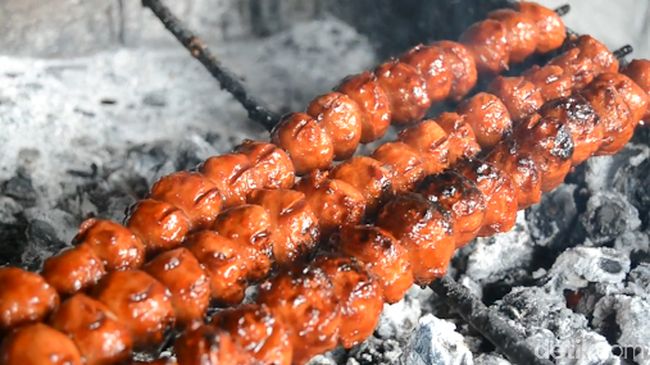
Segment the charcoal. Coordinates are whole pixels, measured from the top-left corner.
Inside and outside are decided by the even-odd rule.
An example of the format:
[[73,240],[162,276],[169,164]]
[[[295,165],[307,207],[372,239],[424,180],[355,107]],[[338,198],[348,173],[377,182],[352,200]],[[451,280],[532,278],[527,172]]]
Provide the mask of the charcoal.
[[551,278],[549,285],[551,285],[557,290],[569,289],[574,291],[586,287],[590,282],[603,283],[622,283],[630,269],[630,261],[628,257],[622,254],[617,250],[605,247],[577,247],[565,251],[558,258],[548,274]]
[[[627,170],[636,170],[635,166],[637,166],[650,156],[650,148],[640,145],[628,144],[623,150],[612,156],[591,157],[585,164],[585,176],[584,181],[591,192],[597,192],[609,189],[614,186],[622,187],[626,184],[622,180],[627,179]],[[639,174],[643,175],[643,170],[639,170]],[[636,186],[636,181],[631,184]]]
[[[612,336],[614,341],[616,342],[613,348],[613,352],[618,355],[634,361],[639,364],[650,364],[650,359],[647,346],[650,342],[650,331],[647,325],[647,321],[650,316],[650,302],[643,298],[617,294],[617,295],[608,296],[601,299],[594,310],[592,323],[596,328],[605,333],[613,331]],[[616,323],[611,323],[613,319]]]
[[418,326],[402,357],[402,363],[406,364],[419,365],[473,364],[473,358],[472,354],[464,342],[463,336],[456,331],[456,327],[452,322],[437,318],[430,314],[420,318]]
[[650,300],[650,263],[642,263],[631,270],[628,276],[628,280],[626,288],[626,292],[635,295],[639,296],[647,300]]
[[579,218],[581,228],[585,233],[590,242],[596,245],[601,245],[610,243],[625,232],[634,230],[640,227],[641,223],[638,214],[638,210],[632,205],[628,201],[622,194],[614,192],[597,192],[588,200],[586,210]]
[[625,195],[633,206],[639,210],[642,216],[650,211],[650,148],[643,146],[635,146],[634,151],[638,151],[636,155],[631,156],[626,165],[621,166],[615,174],[613,178],[612,184],[615,189]]
[[19,169],[13,177],[1,184],[0,192],[5,193],[3,194],[14,199],[25,207],[31,207],[36,204],[37,194],[32,184],[32,180],[26,173]]
[[373,336],[358,346],[352,349],[349,354],[349,358],[355,360],[351,362],[349,359],[348,363],[363,365],[389,365],[398,364],[403,353],[403,345],[393,339],[379,339]]
[[526,211],[526,215],[531,236],[536,245],[546,247],[557,250],[562,248],[566,245],[569,232],[573,225],[577,212],[576,202],[574,196],[577,186],[570,184],[560,186],[551,192],[544,195],[540,203],[532,207]]
[[48,257],[58,252],[66,246],[59,236],[56,229],[45,220],[36,219],[29,222],[26,236],[27,240],[26,245],[22,247],[21,260],[21,264],[35,271],[42,266],[42,262]]
[[326,355],[317,355],[308,362],[307,365],[337,365],[337,364],[336,360]]
[[510,365],[511,363],[507,360],[497,353],[484,353],[474,358],[474,365]]
[[18,219],[17,216],[23,209],[19,203],[15,200],[8,196],[0,195],[0,223],[5,224],[16,224]]
[[417,326],[421,313],[420,301],[408,294],[403,300],[393,304],[385,304],[384,308],[377,327],[374,334],[379,338],[387,339],[388,338],[394,339],[403,343],[407,342],[415,327]]

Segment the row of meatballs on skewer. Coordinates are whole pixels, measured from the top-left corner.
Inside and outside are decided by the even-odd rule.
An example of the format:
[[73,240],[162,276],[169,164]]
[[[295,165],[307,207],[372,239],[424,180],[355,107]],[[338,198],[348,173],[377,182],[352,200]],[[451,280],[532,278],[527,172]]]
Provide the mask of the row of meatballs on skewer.
[[[312,212],[327,212],[323,209],[308,209],[315,204],[321,208],[328,206],[344,207],[363,206],[374,212],[387,192],[400,193],[411,188],[422,176],[438,172],[456,159],[473,155],[479,148],[471,133],[475,133],[477,137],[492,133],[492,128],[481,129],[480,110],[496,111],[483,120],[502,129],[496,133],[500,137],[511,128],[507,112],[498,99],[486,94],[480,94],[460,107],[458,114],[441,115],[441,123],[427,122],[402,133],[398,142],[391,142],[379,148],[373,156],[376,160],[360,157],[339,166],[330,174],[313,174],[303,179],[299,186],[308,196],[306,203],[303,196],[298,193],[285,190],[265,190],[252,194],[247,193],[260,187],[283,188],[293,185],[291,161],[285,153],[271,145],[254,142],[245,143],[236,154],[227,155],[234,162],[240,159],[241,168],[232,174],[222,161],[209,160],[202,168],[203,176],[227,176],[227,179],[208,181],[199,174],[181,173],[163,179],[152,190],[151,199],[141,202],[131,216],[129,227],[132,231],[110,222],[93,220],[85,224],[79,237],[81,245],[47,264],[44,273],[49,282],[62,293],[69,294],[93,285],[104,275],[104,271],[138,267],[144,260],[146,250],[151,254],[177,246],[183,238],[187,240],[184,248],[161,254],[146,266],[145,271],[149,273],[128,271],[112,274],[103,281],[96,297],[99,301],[78,295],[66,301],[57,313],[66,313],[64,309],[68,305],[68,315],[78,312],[80,308],[98,308],[98,304],[105,303],[109,310],[95,309],[95,314],[103,313],[101,318],[111,318],[106,313],[117,313],[118,321],[130,316],[134,325],[127,330],[137,338],[136,348],[158,341],[175,316],[185,322],[202,312],[188,303],[197,298],[194,291],[186,288],[201,288],[202,298],[206,297],[206,282],[218,286],[224,283],[224,278],[241,268],[250,271],[249,281],[261,278],[268,270],[271,255],[281,263],[291,262],[303,252],[311,249],[317,240],[318,231],[313,224],[321,219]],[[636,123],[632,115],[641,115],[644,110],[634,96],[634,85],[616,75],[608,74],[597,79],[601,86],[593,88],[593,92],[559,101],[555,112],[559,118],[585,114],[589,105],[598,112],[588,121],[581,117],[574,117],[573,122],[564,124],[549,121],[550,116],[519,117],[528,132],[514,135],[529,135],[528,129],[537,131],[536,137],[557,133],[555,140],[547,136],[542,139],[554,146],[557,155],[584,160],[591,152],[612,153],[629,139]],[[521,166],[522,155],[528,154],[528,169],[512,171],[513,176],[520,176],[520,183],[495,185],[519,189],[517,196],[550,188],[553,184],[547,175],[565,176],[555,170],[556,164],[568,172],[571,165],[566,159],[559,163],[555,154],[538,158],[529,147],[538,143],[532,136],[524,144],[522,138],[512,138],[498,145],[491,156],[505,156],[497,161],[518,161],[512,166]],[[613,63],[586,62],[589,56],[596,54],[584,49],[598,44],[587,38],[582,38],[575,44],[583,44],[576,56],[561,55],[576,72],[568,79],[575,84],[611,70]],[[419,258],[409,253],[411,271],[420,264],[423,269],[415,280],[423,284],[441,272],[439,267],[432,272],[428,265],[446,265],[446,251],[453,252],[453,240],[440,241],[439,246],[450,248],[446,250],[433,249]],[[323,231],[334,230],[342,224],[335,221],[343,219],[344,223],[358,223],[364,210],[352,207],[352,211],[359,211],[351,221],[346,209],[331,209],[328,218],[334,223],[329,226],[321,224]],[[230,191],[240,204],[249,194],[251,201],[259,204],[233,208],[214,219],[221,207],[218,195],[222,191]],[[35,311],[24,316],[14,313],[2,317],[8,322],[30,321],[40,316],[38,307],[49,309],[59,300],[33,300]],[[212,270],[197,276],[201,269],[210,267],[209,262],[225,262],[233,262],[229,269],[219,273],[218,280],[211,280]],[[498,168],[487,169],[488,164],[477,163],[474,174],[494,177],[500,175]],[[165,320],[136,324],[141,313],[161,314]],[[497,222],[484,225],[487,233],[508,229],[510,223]],[[310,345],[308,350],[294,344],[300,349],[294,357],[296,362],[306,360],[305,356],[319,347]],[[636,79],[648,78],[641,61],[632,64],[629,70],[636,70]],[[90,344],[93,336],[76,336],[78,347],[81,338],[90,338],[85,350],[97,349],[99,359],[107,354],[101,354],[97,343]],[[202,231],[189,236],[193,238],[205,234],[205,238],[186,239],[187,232],[213,226],[218,233]],[[479,191],[490,213],[496,211],[484,189],[472,190]],[[21,285],[30,282],[14,282],[29,291],[36,287],[45,288],[46,284],[33,278],[33,287]],[[514,106],[528,104],[526,98],[519,98],[526,103],[510,100],[505,103],[515,116]],[[485,147],[492,147],[500,138],[486,139],[478,141]],[[215,184],[226,181],[230,183],[229,189],[214,189]],[[582,146],[583,158],[569,152],[571,145],[577,150]],[[167,306],[148,299],[167,296]],[[266,229],[250,225],[251,221],[269,223]],[[58,325],[76,326],[74,321],[59,320]],[[151,325],[155,330],[138,331],[137,326]],[[514,211],[510,202],[501,208],[505,213]],[[106,358],[93,363],[110,363],[118,360]],[[80,261],[93,262],[91,266],[76,266]],[[162,283],[172,289],[170,297],[163,286],[154,283]],[[508,87],[494,87],[503,94],[507,93]],[[556,78],[537,78],[545,81],[545,85]],[[462,224],[446,222],[448,227],[456,227]],[[183,273],[170,274],[177,268],[182,268]],[[555,146],[557,140],[563,140],[566,145]],[[506,84],[503,79],[498,79],[494,85]],[[564,92],[568,93],[575,88],[570,85]],[[200,270],[185,270],[192,265]],[[449,120],[446,132],[443,120]],[[454,159],[452,151],[461,151]],[[311,191],[320,191],[320,195],[311,195]],[[147,303],[140,306],[123,303]],[[252,179],[253,184],[238,180]],[[576,140],[566,140],[567,133]],[[121,345],[128,352],[129,343]],[[379,214],[380,222],[382,215],[389,203]],[[62,331],[69,333],[75,332],[69,328]],[[6,275],[15,280],[17,274]],[[221,288],[217,291],[221,296],[225,290]],[[402,242],[405,238],[394,232]],[[473,125],[471,116],[477,114]],[[616,97],[611,96],[612,90],[616,91]],[[486,181],[491,179],[481,178],[476,181]],[[350,345],[354,340],[348,340],[345,344]],[[380,285],[385,293],[390,291]],[[155,303],[154,309],[146,307]],[[215,244],[221,251],[214,251]],[[441,259],[437,264],[436,253]],[[348,199],[352,195],[359,199]],[[194,260],[190,266],[184,264]],[[86,358],[93,357],[84,352]],[[607,137],[602,144],[603,134]],[[576,142],[582,137],[582,144]],[[141,288],[148,288],[145,294]],[[631,122],[624,125],[623,120]]]

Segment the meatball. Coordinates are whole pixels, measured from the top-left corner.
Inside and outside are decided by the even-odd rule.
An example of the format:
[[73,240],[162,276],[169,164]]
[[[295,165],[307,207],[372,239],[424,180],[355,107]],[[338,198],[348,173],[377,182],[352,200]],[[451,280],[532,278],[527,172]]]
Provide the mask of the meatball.
[[232,153],[223,155],[210,157],[200,165],[199,169],[203,174],[211,180],[222,194],[224,198],[224,207],[230,207],[244,203],[248,194],[253,190],[261,187],[263,184],[256,175],[251,161],[246,155],[238,153]]
[[[634,81],[646,94],[650,95],[650,60],[640,59],[636,59],[631,62],[623,69],[622,73],[624,74]],[[645,121],[650,121],[650,108],[647,108],[644,117]]]
[[472,53],[476,63],[477,70],[482,73],[495,74],[508,69],[510,48],[507,36],[507,30],[502,22],[492,19],[487,19],[473,24],[460,36],[460,42],[467,46]]
[[520,144],[520,151],[529,153],[539,170],[542,180],[541,192],[547,192],[560,185],[570,170],[574,144],[568,127],[559,119],[552,117],[533,117],[527,126],[517,131],[516,137]]
[[330,92],[315,99],[310,103],[307,109],[307,114],[314,118],[328,134],[333,146],[334,152],[334,158],[337,160],[344,160],[350,158],[355,152],[360,142],[362,131],[362,113],[360,108],[355,101],[348,96],[338,92]]
[[310,266],[301,270],[297,268],[284,271],[271,280],[261,284],[258,297],[258,303],[267,305],[276,315],[278,319],[289,326],[290,342],[293,346],[293,363],[302,364],[317,354],[333,349],[337,345],[341,322],[338,299],[335,295],[333,284],[322,269]]
[[102,365],[120,363],[130,358],[133,340],[126,326],[102,303],[83,294],[76,294],[65,301],[51,319],[51,324],[55,329],[64,333],[73,340],[85,361],[85,365]]
[[389,303],[394,303],[402,299],[407,291],[413,284],[413,274],[409,257],[409,253],[405,247],[400,244],[398,240],[387,231],[375,226],[362,225],[346,227],[341,231],[339,247],[342,253],[354,258],[363,265],[369,273],[376,277],[382,287],[383,299]]
[[357,156],[337,166],[332,172],[331,177],[335,179],[341,180],[351,185],[363,194],[365,200],[367,213],[371,213],[375,211],[379,205],[390,192],[391,188],[390,172],[383,167],[381,162],[371,158],[363,156]]
[[476,237],[482,225],[484,219],[486,206],[485,199],[482,193],[472,181],[452,170],[448,170],[440,174],[429,176],[421,183],[417,190],[420,193],[428,200],[439,204],[446,211],[450,214],[454,233],[454,239],[456,247],[461,247]]
[[351,348],[371,336],[378,322],[383,306],[381,287],[377,281],[368,274],[365,269],[352,259],[340,257],[322,256],[315,261],[314,265],[324,270],[334,285],[334,292],[339,301],[341,317],[341,323],[339,336],[341,344],[346,348]]
[[381,88],[385,91],[390,103],[393,122],[400,125],[407,124],[420,120],[431,105],[431,101],[428,96],[426,81],[414,67],[408,64],[396,60],[392,60],[377,67],[375,71],[377,81]]
[[[185,245],[201,264],[205,271],[209,274],[211,297],[220,304],[229,305],[239,304],[243,299],[246,286],[246,279],[250,277],[259,277],[266,275],[266,271],[259,273],[249,272],[258,264],[252,265],[257,260],[259,255],[255,255],[255,251],[252,247],[238,243],[211,231],[201,231],[188,236]],[[270,268],[270,261],[265,254],[267,265]]]
[[386,133],[391,121],[391,110],[389,97],[384,90],[379,84],[374,74],[366,71],[360,74],[347,77],[337,88],[338,91],[346,95],[356,102],[361,110],[361,122],[362,128],[361,143],[368,143],[380,138]]
[[411,189],[417,181],[418,181],[424,176],[424,161],[420,158],[420,154],[408,145],[402,142],[389,142],[383,144],[373,152],[372,157],[383,164],[386,169],[390,173],[390,177],[393,190],[396,193],[407,191]]
[[433,46],[440,48],[444,53],[446,59],[447,65],[450,69],[452,74],[452,86],[449,94],[449,98],[456,101],[461,100],[477,83],[478,73],[475,60],[468,48],[460,43],[449,41],[440,41],[433,43]]
[[115,222],[91,218],[86,220],[80,225],[80,229],[73,241],[76,245],[83,245],[92,249],[96,256],[101,259],[107,271],[131,269],[140,267],[144,261],[145,255],[144,245],[141,241],[135,234],[125,227]]
[[251,163],[250,169],[256,183],[255,189],[270,188],[289,188],[294,185],[296,172],[292,161],[289,155],[285,151],[274,144],[267,142],[246,139],[239,145],[235,148],[235,152],[243,154],[248,157]]
[[502,139],[503,135],[512,130],[512,122],[507,108],[499,98],[492,94],[481,92],[466,100],[458,107],[458,114],[463,115],[466,121],[472,128],[481,147],[486,148],[492,147]]
[[523,77],[534,85],[539,91],[544,101],[548,101],[564,97],[567,97],[571,95],[573,88],[572,76],[561,67],[556,65],[549,64],[542,67],[535,65],[530,68],[523,73]]
[[61,294],[72,294],[79,291],[93,286],[105,275],[106,271],[102,261],[88,245],[80,245],[62,252],[55,256],[48,258],[44,263],[42,274],[46,281],[56,289]]
[[535,22],[537,29],[538,36],[536,48],[537,52],[542,53],[546,53],[561,47],[564,42],[566,35],[566,30],[563,22],[559,15],[552,10],[536,3],[525,1],[519,1],[514,8],[527,17]]
[[450,162],[450,157],[451,151],[454,146],[450,145],[454,142],[444,129],[434,121],[430,120],[426,120],[417,125],[403,130],[399,135],[399,140],[417,151],[422,162],[421,166],[425,175],[437,173],[448,167]]
[[509,231],[514,225],[516,219],[517,207],[517,203],[514,184],[512,179],[506,171],[501,170],[492,164],[475,159],[465,161],[459,165],[457,171],[475,183],[477,187],[483,194],[485,198],[486,207],[483,225],[479,231],[479,236],[490,236],[496,233]]
[[543,105],[544,100],[539,90],[534,84],[522,77],[507,77],[499,76],[492,81],[489,87],[490,92],[500,99],[506,107],[512,119],[515,121],[521,120],[534,113]]
[[0,349],[0,363],[4,365],[83,365],[81,356],[73,341],[62,333],[44,324],[36,323],[22,327],[5,338]]
[[152,254],[179,246],[190,229],[190,221],[183,211],[168,203],[163,202],[151,199],[146,199],[139,202],[130,209],[127,225],[142,241],[148,254]]
[[452,68],[445,52],[442,48],[435,46],[430,46],[418,45],[401,57],[401,61],[415,68],[423,78],[426,84],[426,90],[428,97],[431,102],[439,102],[445,100],[450,94],[453,82]]
[[409,193],[392,198],[382,209],[377,220],[377,225],[393,234],[408,251],[415,282],[421,285],[426,285],[435,279],[444,275],[455,248],[453,230],[450,217],[438,204],[429,201],[417,194]]
[[285,324],[265,305],[249,304],[234,308],[230,308],[219,312],[212,318],[212,322],[216,327],[226,330],[237,344],[248,352],[258,361],[263,364],[290,365],[292,360],[293,349],[289,341],[289,334]]
[[544,117],[553,117],[561,121],[570,133],[574,144],[574,148],[572,156],[572,165],[575,166],[585,161],[598,150],[603,140],[603,127],[598,116],[588,101],[581,94],[577,94],[572,96],[551,101],[547,103],[539,110],[539,114]]
[[519,63],[523,61],[535,51],[538,44],[539,34],[535,19],[528,14],[509,9],[499,9],[488,13],[488,17],[496,20],[502,23],[506,30],[506,34],[507,42],[510,48],[509,61],[515,63]]
[[97,299],[104,304],[116,315],[120,322],[126,325],[134,341],[134,348],[139,349],[147,349],[160,344],[165,337],[167,331],[174,327],[175,320],[171,297],[171,293],[159,282],[144,271],[134,270],[111,272],[100,282],[96,294]]
[[518,209],[524,209],[540,201],[542,193],[542,177],[534,158],[530,153],[521,151],[519,147],[518,142],[511,138],[508,138],[497,145],[486,157],[486,162],[491,163],[499,169],[509,174],[514,184],[516,198]]
[[202,320],[210,301],[211,294],[209,277],[202,268],[199,262],[188,249],[182,247],[162,253],[145,265],[144,270],[166,287],[171,293],[171,301],[178,323],[185,325]]
[[307,114],[303,113],[293,113],[285,115],[272,132],[272,142],[286,151],[290,156],[295,168],[297,174],[301,175],[317,169],[324,169],[330,166],[333,160],[334,154],[334,149],[332,141],[326,131],[317,121]]
[[459,160],[475,156],[481,149],[471,125],[467,121],[467,116],[455,113],[446,112],[439,115],[435,122],[447,133],[448,157],[450,166],[454,164]]
[[174,347],[177,358],[180,365],[251,365],[256,364],[252,356],[238,345],[236,343],[230,334],[223,330],[211,325],[201,325],[187,331],[176,340]]
[[59,305],[59,297],[55,289],[47,283],[43,277],[37,274],[13,267],[0,268],[0,333],[4,331],[27,323],[41,321],[52,311]]
[[365,212],[365,199],[361,192],[351,185],[341,180],[328,178],[327,173],[318,171],[302,178],[295,189],[302,192],[306,195],[306,200],[312,211],[318,213],[318,221],[321,237],[325,238],[336,232],[345,226],[357,224],[362,220]]
[[151,189],[150,196],[152,199],[168,203],[182,210],[189,219],[190,225],[190,229],[197,228],[205,228],[209,227],[221,210],[223,202],[223,198],[216,185],[207,178],[201,174],[197,173],[181,171],[163,177],[154,184]]
[[280,265],[287,265],[311,253],[319,239],[318,218],[307,202],[304,194],[298,191],[286,189],[267,190],[269,189],[256,191],[252,196],[250,202],[264,207],[269,213],[274,229],[272,233],[273,250],[273,256]]

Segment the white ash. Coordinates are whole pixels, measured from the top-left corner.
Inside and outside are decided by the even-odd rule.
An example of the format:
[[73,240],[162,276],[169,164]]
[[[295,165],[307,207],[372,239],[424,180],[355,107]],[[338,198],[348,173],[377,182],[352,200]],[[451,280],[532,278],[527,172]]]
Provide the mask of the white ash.
[[456,327],[452,322],[437,318],[430,314],[427,314],[419,320],[418,326],[414,335],[406,348],[402,358],[403,364],[422,365],[473,365],[473,356],[465,343],[462,335],[455,331]]
[[474,359],[474,365],[510,365],[511,363],[498,353],[483,353]]
[[587,203],[586,210],[579,218],[580,228],[584,230],[587,238],[592,244],[599,245],[605,244],[614,240],[619,237],[624,233],[636,230],[641,226],[638,210],[633,205],[629,203],[625,196],[616,192],[597,192],[590,197]]
[[385,304],[377,327],[375,331],[375,336],[382,338],[394,338],[401,342],[406,342],[418,324],[418,320],[421,315],[421,302],[412,295],[407,295],[403,300],[393,304]]
[[630,269],[630,259],[626,256],[622,256],[619,251],[610,248],[602,247],[576,247],[564,251],[556,260],[548,274],[551,278],[547,285],[552,286],[555,290],[560,291],[566,289],[577,291],[578,289],[585,288],[590,283],[622,283]]
[[577,209],[574,195],[577,188],[575,184],[565,184],[544,195],[540,203],[526,210],[526,218],[530,222],[528,226],[533,240],[536,245],[548,247],[555,249],[562,249],[566,246],[569,232],[577,214]]
[[628,280],[625,292],[631,294],[629,295],[638,296],[646,300],[650,300],[650,264],[646,263],[642,263],[631,270],[628,276]]

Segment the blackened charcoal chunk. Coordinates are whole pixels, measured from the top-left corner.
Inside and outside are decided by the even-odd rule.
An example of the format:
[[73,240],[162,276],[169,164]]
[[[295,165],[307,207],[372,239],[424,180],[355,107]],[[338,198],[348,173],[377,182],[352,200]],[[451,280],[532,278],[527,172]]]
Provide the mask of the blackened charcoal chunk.
[[37,270],[41,266],[43,261],[48,257],[58,252],[66,246],[64,242],[60,240],[54,227],[46,222],[38,219],[30,222],[27,231],[27,243],[22,252],[21,259],[23,265],[32,270]]
[[35,205],[37,197],[37,194],[32,184],[32,180],[25,172],[17,171],[16,175],[3,183],[1,187],[1,192],[5,195],[13,198],[25,207],[31,207]]
[[576,185],[565,184],[560,186],[552,192],[544,195],[540,203],[532,207],[526,211],[526,216],[531,236],[536,245],[557,249],[561,249],[567,242],[566,238],[569,234],[575,218],[577,214],[577,210],[574,195],[576,189]]
[[638,215],[637,209],[629,203],[627,199],[622,194],[613,192],[601,192],[595,194],[588,200],[586,210],[579,218],[581,227],[584,231],[591,242],[597,245],[604,245],[614,240],[625,232],[632,231],[638,228],[641,224]]
[[628,281],[626,291],[633,295],[637,295],[643,297],[647,300],[650,300],[650,263],[642,263],[629,272]]
[[375,337],[372,337],[350,351],[350,358],[354,359],[360,365],[383,365],[398,364],[399,360],[403,353],[402,346],[398,341],[390,339],[381,340]]
[[427,314],[420,319],[418,326],[403,354],[403,364],[472,364],[472,355],[462,335],[456,331],[456,327],[452,322],[442,319],[437,318],[430,314]]
[[614,179],[614,187],[626,196],[632,204],[641,212],[642,216],[650,212],[650,159],[645,158],[638,164],[631,164],[625,168],[620,170]]
[[617,250],[606,247],[589,247],[581,246],[567,250],[558,257],[549,272],[551,278],[551,282],[557,290],[569,289],[575,291],[587,287],[589,283],[607,283],[614,284],[622,282],[630,268],[630,260],[628,256]]

